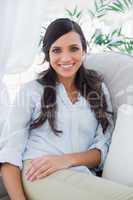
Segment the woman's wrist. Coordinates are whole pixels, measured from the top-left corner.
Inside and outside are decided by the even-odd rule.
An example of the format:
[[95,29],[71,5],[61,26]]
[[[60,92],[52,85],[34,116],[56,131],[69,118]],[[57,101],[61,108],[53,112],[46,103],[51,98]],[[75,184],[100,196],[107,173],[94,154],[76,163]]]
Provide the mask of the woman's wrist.
[[11,198],[11,200],[26,200],[26,198],[24,197],[21,198],[21,197],[17,198]]
[[26,200],[26,198],[24,194],[19,195],[21,194],[19,193],[15,194],[14,194],[10,196],[10,193],[9,195],[11,200]]
[[101,151],[97,149],[91,149],[93,150],[89,150],[84,152],[80,152],[68,154],[63,155],[66,157],[69,167],[69,168],[71,167],[83,165],[85,166],[94,167],[98,166],[101,160]]
[[80,163],[78,163],[78,158],[76,153],[72,153],[70,154],[65,154],[64,156],[67,161],[68,165],[68,168],[76,166]]

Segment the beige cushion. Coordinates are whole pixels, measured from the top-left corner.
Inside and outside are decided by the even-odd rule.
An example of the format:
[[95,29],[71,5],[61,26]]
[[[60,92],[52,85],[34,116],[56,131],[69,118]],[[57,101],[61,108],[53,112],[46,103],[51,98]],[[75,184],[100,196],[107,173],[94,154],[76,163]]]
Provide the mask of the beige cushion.
[[126,105],[121,105],[118,110],[117,118],[116,123],[115,129],[113,133],[112,140],[107,158],[104,166],[103,173],[103,177],[111,180],[117,182],[128,185],[129,186],[133,186],[133,106],[124,104]]
[[133,57],[123,54],[112,52],[103,52],[105,53],[93,54],[87,55],[84,63],[85,65],[85,67],[93,69],[98,71],[102,73],[105,79],[105,81],[107,85],[109,88],[111,95],[113,107],[115,112],[116,112],[118,107],[122,104],[126,103],[127,104],[132,104],[133,106]]

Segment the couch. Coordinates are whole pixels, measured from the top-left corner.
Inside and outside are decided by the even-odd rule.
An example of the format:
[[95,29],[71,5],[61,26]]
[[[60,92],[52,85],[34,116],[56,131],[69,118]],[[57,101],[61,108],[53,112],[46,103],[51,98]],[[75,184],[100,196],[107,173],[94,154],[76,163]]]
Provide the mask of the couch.
[[[128,55],[114,52],[103,52],[105,53],[91,54],[87,54],[87,55],[84,62],[85,66],[85,67],[93,69],[99,71],[103,76],[108,87],[110,91],[113,107],[113,109],[115,113],[115,117],[117,118],[117,110],[120,105],[124,104],[128,104],[133,105],[133,57]],[[0,199],[3,200],[7,200],[9,199],[2,183],[2,181],[0,178]]]
[[127,185],[133,187],[133,158],[132,160],[133,154],[133,144],[132,146],[133,138],[133,131],[132,133],[133,127],[133,57],[128,55],[112,52],[106,52],[98,54],[87,55],[85,62],[85,66],[88,68],[92,68],[100,72],[103,76],[108,87],[110,91],[113,106],[113,110],[115,114],[115,123],[116,121],[114,132],[113,130],[112,140],[106,161],[104,165],[103,174],[102,172],[102,177],[121,184]]

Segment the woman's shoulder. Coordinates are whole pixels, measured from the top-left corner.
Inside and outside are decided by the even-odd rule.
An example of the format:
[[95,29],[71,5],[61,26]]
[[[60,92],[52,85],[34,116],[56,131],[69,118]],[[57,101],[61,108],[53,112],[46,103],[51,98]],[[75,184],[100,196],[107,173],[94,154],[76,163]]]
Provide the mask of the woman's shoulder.
[[18,90],[18,95],[24,97],[26,96],[27,98],[27,96],[32,98],[33,100],[35,96],[41,96],[43,92],[43,86],[39,83],[37,79],[30,81],[25,83],[21,85],[19,91]]
[[21,85],[20,88],[20,89],[32,91],[38,90],[42,90],[43,88],[42,84],[39,83],[37,79],[33,79],[35,80],[32,80]]

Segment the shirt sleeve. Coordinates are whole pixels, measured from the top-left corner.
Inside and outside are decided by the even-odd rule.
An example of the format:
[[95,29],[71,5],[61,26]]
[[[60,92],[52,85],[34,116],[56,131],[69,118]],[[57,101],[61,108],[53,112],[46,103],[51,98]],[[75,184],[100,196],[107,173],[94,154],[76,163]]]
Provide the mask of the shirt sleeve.
[[[101,161],[99,165],[95,170],[96,171],[102,170],[103,168],[104,163],[109,149],[109,146],[111,142],[112,133],[114,128],[114,124],[113,117],[111,114],[107,114],[107,117],[109,121],[109,124],[105,132],[103,134],[103,130],[101,124],[98,125],[95,136],[94,140],[92,144],[89,148],[89,150],[91,149],[95,149],[95,148],[100,150],[101,152]],[[106,99],[107,105],[107,110],[111,112],[113,112],[112,105],[109,92],[105,84],[103,82],[102,84],[102,88]]]
[[0,140],[0,163],[4,163],[7,162],[19,167],[22,168],[22,160],[23,152],[24,152],[28,137],[29,133],[29,128],[33,110],[33,105],[31,96],[31,92],[27,85],[24,85],[20,90],[16,96],[15,100],[13,104],[9,106],[9,111],[7,115],[7,118],[5,122],[1,133]]
[[2,82],[0,80],[0,114],[1,112],[0,119],[0,136],[1,134],[2,128],[6,119],[7,115],[8,105],[9,107],[10,100],[8,92],[6,85]]

